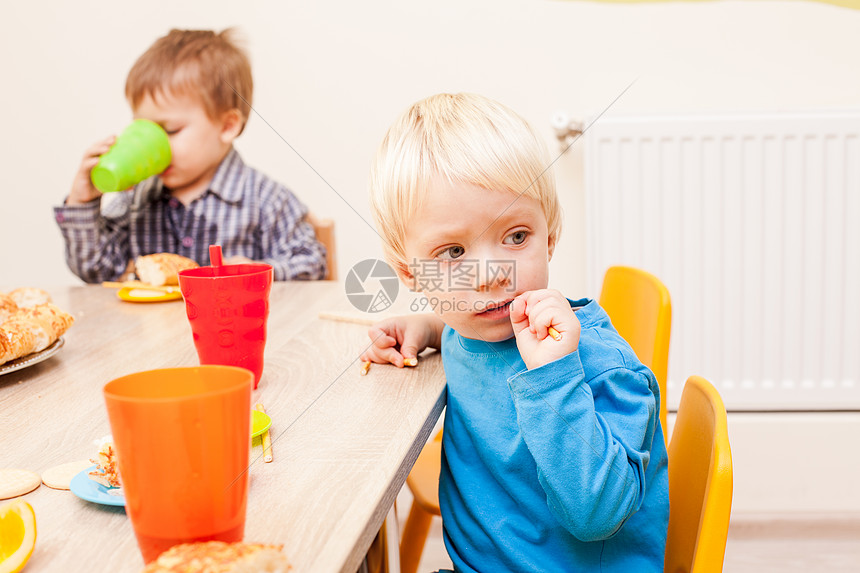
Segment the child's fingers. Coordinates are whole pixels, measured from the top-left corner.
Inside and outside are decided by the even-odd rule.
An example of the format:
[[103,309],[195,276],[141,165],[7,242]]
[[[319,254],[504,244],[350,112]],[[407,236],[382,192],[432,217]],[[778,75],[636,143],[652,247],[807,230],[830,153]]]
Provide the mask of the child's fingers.
[[549,326],[555,327],[564,320],[565,313],[572,314],[567,300],[557,291],[543,289],[536,291],[532,291],[521,295],[525,304],[524,313],[526,317],[529,330],[535,335],[538,340],[543,340],[548,334]]
[[559,309],[552,306],[544,306],[530,314],[529,321],[538,340],[542,340],[549,335],[548,330],[550,326],[559,327]]
[[81,170],[88,172],[97,165],[99,161],[99,157],[90,157],[84,159],[81,165]]
[[384,348],[372,347],[362,354],[361,359],[363,361],[369,361],[381,364],[391,364],[400,367],[404,367],[404,358],[395,347]]
[[[417,365],[417,359],[419,348],[422,344],[425,333],[419,329],[413,328],[411,329],[406,329],[403,335],[403,340],[400,345],[400,353],[405,360],[404,364],[411,366]],[[420,348],[423,349],[426,343]]]
[[362,362],[370,361],[371,362],[381,364],[392,364],[399,367],[403,367],[403,357],[394,347],[385,348],[371,347],[362,354],[360,358]]
[[515,336],[529,327],[529,318],[526,312],[526,303],[524,299],[520,297],[516,297],[512,302],[510,308],[510,316]]
[[372,345],[365,353],[362,357],[363,360],[368,360],[379,363],[390,363],[399,367],[403,367],[403,356],[397,349],[398,343],[397,339],[389,333],[385,323],[380,323],[369,327],[368,334],[372,341]]
[[104,154],[108,151],[115,141],[115,136],[111,136],[93,145],[86,150],[84,157],[87,158],[97,157]]
[[368,329],[368,335],[374,346],[384,348],[396,345],[397,341],[383,325],[375,324]]

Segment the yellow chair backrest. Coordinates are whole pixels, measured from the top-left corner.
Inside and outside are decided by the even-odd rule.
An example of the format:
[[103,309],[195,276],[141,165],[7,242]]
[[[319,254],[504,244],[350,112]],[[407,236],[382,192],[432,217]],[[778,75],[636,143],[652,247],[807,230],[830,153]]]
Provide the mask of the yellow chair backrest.
[[731,451],[728,437],[726,411],[719,393],[706,379],[692,375],[684,386],[668,452],[670,513],[664,567],[665,573],[677,573],[681,572],[706,573],[722,571],[731,510],[733,486]]
[[671,302],[668,289],[657,277],[642,270],[630,267],[614,266],[606,271],[599,300],[600,306],[606,311],[619,334],[627,341],[636,353],[641,362],[651,369],[657,379],[660,390],[660,410],[659,415],[664,437],[666,439],[666,393],[668,358],[671,324]]

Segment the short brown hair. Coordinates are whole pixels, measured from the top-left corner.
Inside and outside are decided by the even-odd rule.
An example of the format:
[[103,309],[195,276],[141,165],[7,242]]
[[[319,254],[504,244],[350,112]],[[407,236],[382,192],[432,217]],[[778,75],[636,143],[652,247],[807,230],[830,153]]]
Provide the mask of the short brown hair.
[[173,29],[166,35],[156,40],[149,49],[140,56],[129,72],[126,83],[125,94],[133,109],[148,95],[154,98],[163,93],[184,94],[199,97],[209,117],[215,120],[221,113],[237,108],[242,116],[242,128],[246,124],[250,114],[253,91],[253,83],[249,58],[236,44],[234,29],[227,29],[219,33],[207,30],[183,30]]

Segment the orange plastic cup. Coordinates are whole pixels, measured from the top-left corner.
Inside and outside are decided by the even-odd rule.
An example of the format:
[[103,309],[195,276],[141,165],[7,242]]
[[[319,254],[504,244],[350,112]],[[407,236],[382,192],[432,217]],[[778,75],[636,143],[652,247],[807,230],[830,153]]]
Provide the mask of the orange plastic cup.
[[231,365],[250,369],[254,374],[254,389],[258,386],[263,370],[269,308],[269,298],[273,277],[272,265],[261,263],[201,267],[179,271],[179,282],[199,359],[201,364]]
[[128,513],[145,563],[153,561],[165,550],[179,543],[212,540],[229,542],[242,541],[247,503],[249,451],[251,442],[251,390],[253,375],[246,369],[223,366],[202,366],[145,371],[114,379],[103,388]]

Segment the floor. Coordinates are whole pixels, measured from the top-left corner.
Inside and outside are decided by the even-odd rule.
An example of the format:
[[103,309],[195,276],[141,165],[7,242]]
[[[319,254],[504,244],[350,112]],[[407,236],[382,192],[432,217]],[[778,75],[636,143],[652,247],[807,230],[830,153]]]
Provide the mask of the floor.
[[[723,571],[730,573],[757,573],[769,571],[814,573],[819,571],[831,573],[860,572],[860,514],[830,515],[805,514],[733,515],[728,538]],[[441,520],[436,518],[433,524],[418,571],[424,573],[452,567],[441,538]],[[405,487],[398,497],[397,508],[400,524],[404,523],[411,503],[411,495]]]

